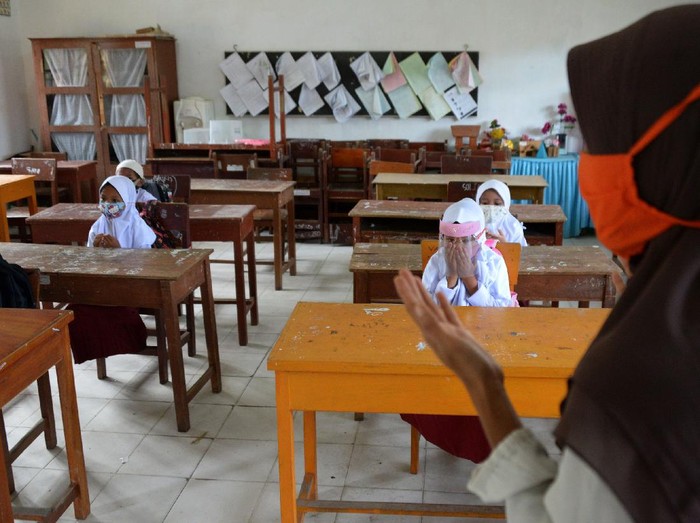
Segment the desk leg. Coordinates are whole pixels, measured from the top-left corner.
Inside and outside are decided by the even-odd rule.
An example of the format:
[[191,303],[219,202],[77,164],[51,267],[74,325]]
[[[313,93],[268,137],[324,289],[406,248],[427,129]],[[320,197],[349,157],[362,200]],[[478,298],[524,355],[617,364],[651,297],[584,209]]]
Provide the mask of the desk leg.
[[295,219],[295,215],[294,200],[292,199],[287,204],[287,225],[288,247],[288,257],[290,276],[296,276],[296,242]]
[[67,326],[62,333],[63,339],[63,357],[56,365],[56,370],[64,432],[67,460],[71,484],[76,486],[77,490],[74,502],[74,514],[77,519],[84,519],[90,514],[90,504],[87,479],[81,435],[76,393],[75,388],[69,334]]
[[10,242],[9,226],[7,216],[7,211],[5,203],[0,203],[0,241],[5,242]]
[[252,231],[246,239],[247,247],[248,276],[249,288],[249,295],[252,301],[251,314],[251,325],[259,325],[257,286],[255,251],[254,233]]
[[8,480],[8,475],[6,474],[7,466],[9,462],[9,458],[4,452],[0,452],[0,521],[6,521],[10,522],[14,521],[14,517],[11,503],[10,488]]
[[219,356],[218,335],[216,326],[215,307],[210,269],[210,262],[208,258],[204,261],[204,281],[200,288],[205,332],[205,337],[207,348],[209,367],[212,371],[211,382],[212,388],[212,392],[217,393],[221,392],[222,388],[221,373],[221,368]]
[[563,245],[563,223],[558,221],[555,225],[555,230],[554,245],[559,246]]
[[307,493],[309,499],[317,499],[318,495],[317,474],[317,447],[316,440],[317,436],[316,425],[316,411],[303,411],[303,418],[304,444],[305,478],[310,482]]
[[175,410],[178,431],[187,432],[190,428],[187,392],[182,351],[180,344],[180,336],[178,316],[178,306],[172,294],[169,282],[161,282],[161,294],[164,298],[162,309],[162,316],[165,323],[168,359],[170,363]]
[[284,262],[284,250],[283,231],[281,217],[280,206],[275,205],[273,209],[273,244],[274,260],[273,260],[275,284],[275,290],[282,290],[283,283],[282,282]]
[[237,313],[238,329],[238,335],[239,343],[242,347],[248,344],[248,337],[246,317],[246,309],[247,309],[245,288],[244,265],[243,246],[241,240],[233,242],[234,267],[235,281],[235,293]]
[[278,440],[278,457],[279,467],[280,501],[281,523],[297,523],[297,508],[295,486],[295,481],[293,417],[290,405],[290,396],[288,384],[285,373],[276,372],[275,380],[276,390],[276,405]]

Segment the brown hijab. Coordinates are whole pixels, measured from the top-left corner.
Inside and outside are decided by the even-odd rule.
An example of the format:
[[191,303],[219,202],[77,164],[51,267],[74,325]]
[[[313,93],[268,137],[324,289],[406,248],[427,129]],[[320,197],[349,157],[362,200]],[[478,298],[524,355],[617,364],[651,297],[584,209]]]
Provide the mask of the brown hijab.
[[[643,254],[632,260],[634,274],[620,300],[573,375],[556,435],[558,442],[575,450],[610,486],[636,522],[700,521],[700,229],[675,226],[649,241]],[[591,154],[625,153],[661,115],[684,98],[700,81],[700,5],[685,5],[658,11],[617,33],[570,50],[568,66],[572,96],[584,137]],[[668,128],[634,159],[635,178],[641,198],[664,212],[686,219],[700,219],[700,101],[695,102]]]

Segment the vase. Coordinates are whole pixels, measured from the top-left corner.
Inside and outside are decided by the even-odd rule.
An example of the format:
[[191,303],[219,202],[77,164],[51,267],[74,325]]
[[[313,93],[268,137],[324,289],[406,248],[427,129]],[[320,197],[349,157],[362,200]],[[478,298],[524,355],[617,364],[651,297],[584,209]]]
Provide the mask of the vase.
[[566,152],[566,142],[567,134],[565,133],[557,133],[556,136],[558,141],[559,149],[560,154],[565,154]]

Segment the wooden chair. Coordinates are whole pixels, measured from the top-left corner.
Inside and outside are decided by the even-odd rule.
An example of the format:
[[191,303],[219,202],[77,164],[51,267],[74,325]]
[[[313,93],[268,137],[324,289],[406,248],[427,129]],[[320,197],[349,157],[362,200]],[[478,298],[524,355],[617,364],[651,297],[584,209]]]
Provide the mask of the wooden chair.
[[369,148],[367,140],[331,140],[326,142],[327,148],[329,150],[333,148],[338,149],[343,149],[348,148],[352,149],[361,148]]
[[191,177],[188,175],[164,175],[154,175],[153,180],[163,184],[168,190],[172,202],[189,203],[191,191]]
[[371,160],[369,163],[369,194],[370,198],[375,198],[375,192],[371,182],[375,176],[381,172],[388,173],[404,173],[411,174],[415,173],[415,162],[408,163],[391,161]]
[[311,238],[317,235],[323,242],[323,200],[324,196],[322,184],[323,157],[325,144],[325,140],[297,140],[288,142],[288,148],[289,166],[292,170],[292,176],[295,183],[295,222],[297,229],[297,237],[306,238]]
[[214,165],[214,177],[225,179],[246,179],[246,173],[249,167],[258,167],[257,153],[233,154],[213,153],[212,157]]
[[[48,371],[37,380],[38,395],[41,418],[9,449],[3,415],[0,409],[0,443],[5,459],[7,480],[12,494],[15,490],[14,477],[11,464],[43,433],[47,449],[54,449],[57,444],[56,429],[49,375]],[[40,308],[40,274],[38,269],[24,269],[29,279],[36,308]]]
[[[191,248],[191,239],[189,225],[189,208],[187,203],[165,203],[156,201],[152,203],[140,203],[136,205],[139,211],[145,214],[146,221],[150,224],[158,222],[161,229],[168,231],[175,248]],[[160,383],[168,383],[168,350],[175,350],[167,347],[165,327],[160,309],[141,309],[140,313],[155,316],[155,329],[149,329],[149,335],[156,335],[156,346],[147,346],[140,354],[158,356],[158,363]],[[186,329],[180,331],[180,349],[186,345],[188,346],[188,356],[196,356],[194,301],[194,296],[190,295],[185,302],[186,314]],[[96,358],[98,379],[106,379],[106,358]]]
[[[503,257],[506,264],[511,292],[513,292],[518,279],[518,274],[520,262],[521,246],[519,243],[507,243],[499,242],[496,247]],[[415,427],[411,426],[410,474],[418,474],[419,455],[420,433]],[[439,249],[439,240],[435,239],[426,239],[421,241],[421,251],[422,267],[424,271],[430,258]]]
[[[69,191],[67,187],[59,187],[56,178],[56,159],[50,158],[26,158],[16,157],[11,159],[12,174],[19,175],[35,175],[34,180],[39,210],[59,203],[60,197],[68,195]],[[19,240],[26,243],[31,240],[25,221],[29,214],[28,206],[19,206],[9,209],[7,215],[9,227],[17,227]]]
[[480,125],[453,125],[451,128],[452,135],[455,139],[455,150],[458,154],[465,145],[465,138],[466,140],[466,147],[470,149],[476,149],[478,145],[478,136],[480,132]]
[[447,185],[447,201],[452,202],[460,201],[464,198],[470,198],[475,200],[477,190],[481,182],[450,181]]
[[426,152],[424,148],[417,149],[399,148],[388,148],[378,147],[374,149],[374,155],[376,160],[395,162],[411,163],[415,165],[414,173],[423,173],[425,170],[425,158]]
[[[324,239],[329,242],[331,234],[330,227],[334,218],[347,221],[349,211],[359,200],[366,199],[369,194],[369,178],[368,163],[372,158],[370,150],[362,148],[336,148],[332,147],[329,155],[325,156],[323,175],[324,207],[323,211],[324,219]],[[351,229],[347,230],[348,235],[346,239],[351,237]]]
[[379,147],[383,148],[387,148],[398,149],[408,148],[409,140],[405,139],[367,139],[367,146],[374,149]]
[[492,158],[487,156],[446,155],[441,156],[441,172],[444,174],[491,174]]
[[417,150],[424,149],[423,165],[420,170],[416,172],[422,172],[439,173],[441,168],[441,156],[447,153],[447,142],[446,140],[442,142],[409,142],[409,149]]
[[[249,168],[247,174],[249,180],[256,180],[291,181],[293,176],[291,168],[268,168],[258,167],[256,168]],[[273,226],[273,213],[272,209],[257,209],[254,211],[255,233],[256,241],[272,241],[272,235],[264,236],[260,233],[265,230],[271,231]],[[286,227],[287,213],[286,209],[280,210],[283,227]],[[285,242],[287,235],[283,231],[282,235],[283,241],[283,249],[286,253],[287,246]]]

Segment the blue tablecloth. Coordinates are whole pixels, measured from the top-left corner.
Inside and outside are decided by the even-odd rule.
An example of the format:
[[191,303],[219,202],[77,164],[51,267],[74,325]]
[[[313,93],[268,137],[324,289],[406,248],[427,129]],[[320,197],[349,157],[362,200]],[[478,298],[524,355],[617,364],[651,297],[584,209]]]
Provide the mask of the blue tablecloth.
[[580,195],[578,184],[578,170],[579,156],[575,154],[549,158],[512,157],[510,175],[542,175],[548,184],[544,194],[544,204],[559,204],[567,217],[563,230],[564,237],[567,238],[580,235],[582,229],[593,227],[587,205]]

